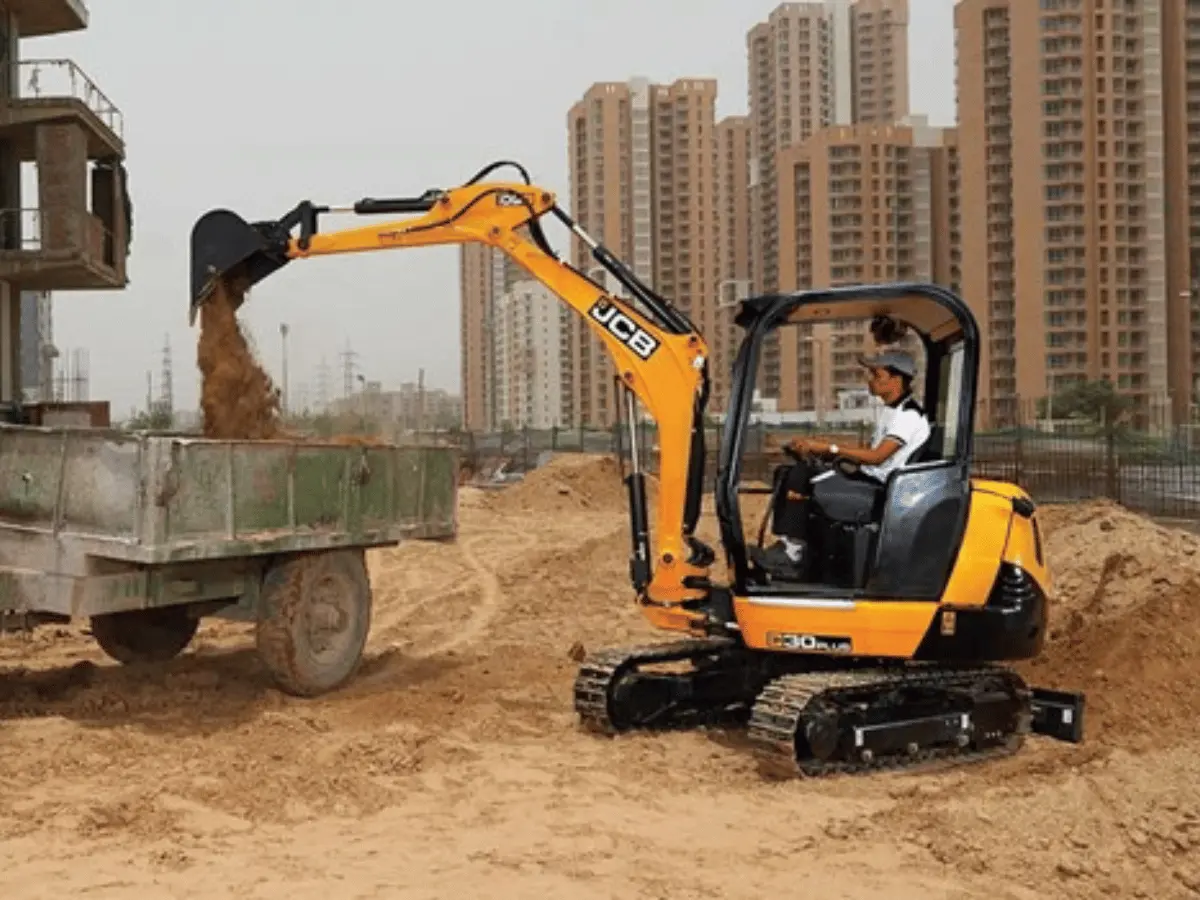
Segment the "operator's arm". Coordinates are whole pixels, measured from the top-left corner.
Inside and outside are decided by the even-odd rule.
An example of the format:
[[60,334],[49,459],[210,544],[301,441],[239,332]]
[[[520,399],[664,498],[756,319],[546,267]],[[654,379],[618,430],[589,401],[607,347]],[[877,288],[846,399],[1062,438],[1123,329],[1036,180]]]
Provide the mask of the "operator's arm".
[[[861,465],[874,466],[880,465],[892,456],[896,451],[918,438],[922,424],[921,414],[908,408],[896,414],[887,433],[878,444],[870,448],[837,446],[836,456]],[[793,442],[793,448],[823,456],[833,456],[834,443],[823,439],[801,439]]]
[[[869,448],[859,447],[847,447],[838,443],[836,456],[863,465],[879,465],[885,461],[903,445],[903,440],[890,434],[874,447]],[[820,456],[832,456],[834,443],[824,439],[798,439],[790,443],[799,452],[805,451]]]

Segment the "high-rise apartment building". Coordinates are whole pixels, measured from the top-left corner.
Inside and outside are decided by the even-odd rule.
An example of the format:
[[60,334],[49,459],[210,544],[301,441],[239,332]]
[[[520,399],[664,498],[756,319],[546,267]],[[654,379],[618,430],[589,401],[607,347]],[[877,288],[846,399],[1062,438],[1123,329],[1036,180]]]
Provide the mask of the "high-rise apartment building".
[[[628,263],[640,279],[647,280],[653,276],[653,258],[650,84],[643,79],[623,83],[597,83],[568,112],[568,131],[571,214],[585,230]],[[606,351],[584,319],[568,311],[564,311],[563,393],[564,419],[572,425],[609,425],[615,418],[613,383],[614,369]],[[572,245],[573,264],[616,294],[622,290],[593,259],[587,246],[577,238]]]
[[[912,117],[901,124],[833,126],[819,131],[804,143],[787,148],[778,156],[779,274],[780,290],[895,281],[930,281],[951,285],[956,277],[958,195],[952,175],[957,157],[955,131],[928,126],[923,118]],[[835,409],[838,392],[863,388],[858,356],[873,349],[865,323],[851,322],[808,328],[786,328],[779,331],[781,371],[778,399],[780,409]]]
[[1168,382],[1175,421],[1190,421],[1191,410],[1200,404],[1200,5],[1190,0],[1162,0],[1164,132],[1165,150],[1167,257],[1167,296],[1175,301],[1168,304]]
[[[843,39],[838,27],[842,18],[848,19],[850,44],[851,96],[847,103],[853,123],[891,123],[909,115],[908,40],[908,0],[857,0],[846,12],[844,1],[834,0],[826,5],[832,6],[835,66],[841,63],[837,44]],[[839,81],[835,76],[835,110],[837,108]]]
[[710,79],[687,79],[653,87],[651,143],[654,251],[653,284],[656,290],[686,313],[703,335],[709,335],[715,326],[716,292],[719,279],[719,215],[717,199],[717,157],[715,115],[717,81]]
[[1031,413],[1034,403],[1075,381],[1105,378],[1136,402],[1140,415],[1161,419],[1170,407],[1185,412],[1191,398],[1192,342],[1168,332],[1191,333],[1186,229],[1192,227],[1175,211],[1188,195],[1186,137],[1189,94],[1196,82],[1177,80],[1187,69],[1188,42],[1177,39],[1186,29],[1183,5],[1173,0],[960,0],[955,9],[962,206],[980,213],[962,219],[963,293],[976,311],[982,338],[980,419],[997,425]]
[[708,408],[715,413],[726,411],[729,395],[729,375],[737,352],[739,334],[734,322],[738,302],[750,295],[750,236],[749,169],[751,144],[749,116],[727,116],[716,124],[717,173],[718,267],[717,300],[711,326],[705,333],[709,346],[712,387]]
[[[625,83],[600,83],[592,86],[568,113],[572,213],[581,226],[629,264],[637,275],[685,311],[706,334],[715,325],[717,284],[719,280],[715,109],[716,83],[710,79],[683,79],[662,86],[638,79]],[[582,318],[569,312],[565,324],[564,368],[570,388],[564,391],[564,419],[571,424],[606,428],[616,420],[613,368],[606,350]],[[620,297],[625,292],[593,260],[586,246],[577,239],[572,246],[575,264]]]
[[469,430],[488,430],[492,417],[492,376],[493,366],[491,333],[493,300],[491,272],[491,249],[483,245],[471,243],[460,246],[460,380],[463,405],[463,427]]
[[470,243],[460,246],[460,373],[462,397],[463,427],[470,430],[493,430],[498,427],[495,373],[496,303],[499,297],[522,277],[524,270],[503,252],[482,244]]
[[[800,144],[826,126],[860,123],[889,124],[906,116],[909,112],[907,46],[908,0],[826,0],[782,4],[747,34],[749,109],[751,124],[751,280],[756,293],[780,289],[781,211],[776,205],[779,194],[776,172],[777,153]],[[765,396],[779,397],[782,373],[778,341],[772,341],[764,349],[762,388]]]
[[514,283],[511,288],[499,297],[496,306],[496,348],[497,418],[500,427],[548,429],[563,425],[561,388],[562,384],[562,304],[559,298],[537,280],[523,280]]

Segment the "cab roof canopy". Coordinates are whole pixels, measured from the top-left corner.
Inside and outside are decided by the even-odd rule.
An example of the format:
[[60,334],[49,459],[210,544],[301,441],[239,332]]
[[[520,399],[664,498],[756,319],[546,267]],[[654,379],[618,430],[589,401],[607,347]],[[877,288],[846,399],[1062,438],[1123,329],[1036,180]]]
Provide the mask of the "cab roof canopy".
[[934,342],[961,336],[973,344],[978,338],[976,322],[968,306],[956,295],[937,285],[924,283],[894,283],[859,285],[751,297],[742,301],[736,321],[741,328],[749,329],[760,325],[769,329],[785,324],[810,324],[843,320],[863,320],[868,322],[878,317],[886,317],[902,323]]

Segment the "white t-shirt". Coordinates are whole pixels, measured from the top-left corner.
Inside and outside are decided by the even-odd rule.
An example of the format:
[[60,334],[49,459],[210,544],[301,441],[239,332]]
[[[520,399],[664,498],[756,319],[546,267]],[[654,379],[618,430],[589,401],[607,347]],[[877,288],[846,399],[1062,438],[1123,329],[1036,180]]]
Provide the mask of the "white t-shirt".
[[918,403],[909,394],[893,406],[885,405],[875,427],[871,447],[876,447],[885,439],[890,438],[902,444],[887,460],[876,466],[864,465],[859,468],[863,474],[884,482],[892,471],[905,465],[912,456],[928,441],[931,431],[929,422]]

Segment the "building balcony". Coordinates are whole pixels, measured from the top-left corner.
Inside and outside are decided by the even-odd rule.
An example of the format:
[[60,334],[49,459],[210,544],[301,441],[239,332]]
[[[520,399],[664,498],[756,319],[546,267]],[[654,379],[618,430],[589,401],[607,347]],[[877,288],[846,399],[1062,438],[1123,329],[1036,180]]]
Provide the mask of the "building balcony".
[[24,38],[64,33],[86,29],[89,22],[88,10],[83,0],[6,0],[5,7],[17,18],[20,37]]
[[44,208],[0,210],[0,279],[13,283],[23,290],[99,290],[124,288],[126,284],[124,248],[99,216],[83,209],[64,209]]
[[35,160],[37,151],[37,125],[73,121],[82,126],[87,138],[88,159],[123,158],[125,152],[123,115],[117,107],[73,61],[62,59],[23,60],[18,65],[18,81],[16,95],[0,108],[0,136],[23,163]]

